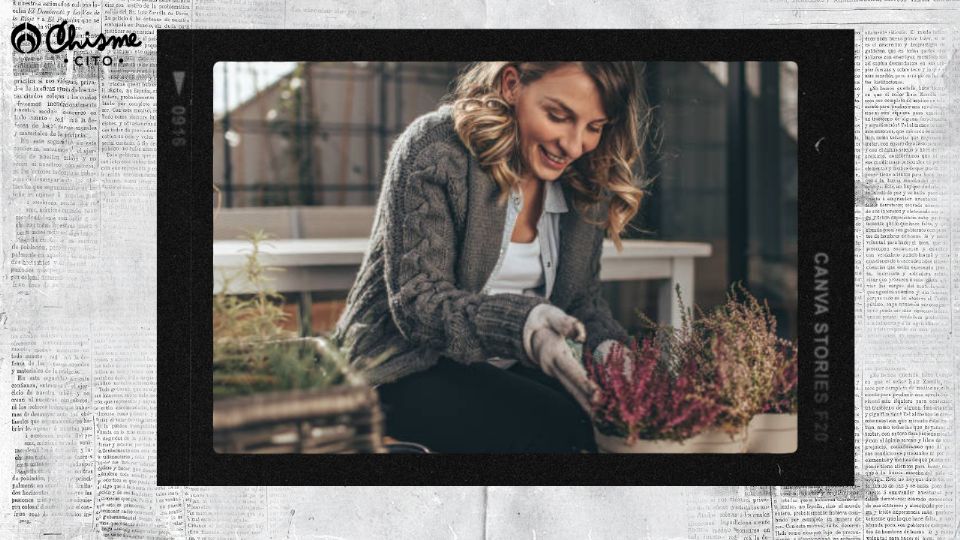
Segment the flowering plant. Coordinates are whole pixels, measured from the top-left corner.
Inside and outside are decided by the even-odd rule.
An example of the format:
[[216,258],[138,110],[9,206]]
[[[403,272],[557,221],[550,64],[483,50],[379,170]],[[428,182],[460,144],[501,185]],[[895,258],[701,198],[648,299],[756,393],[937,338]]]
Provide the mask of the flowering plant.
[[585,354],[587,374],[599,387],[598,399],[594,409],[594,422],[600,433],[625,437],[629,445],[638,439],[664,439],[681,440],[689,438],[713,425],[722,408],[714,398],[715,392],[705,391],[704,384],[694,357],[687,357],[672,366],[662,361],[663,352],[657,339],[645,338],[640,346],[633,338],[628,349],[617,342],[603,359],[595,359],[587,350]]
[[779,340],[778,345],[779,352],[776,358],[776,370],[774,378],[773,393],[763,406],[761,413],[796,413],[798,409],[797,389],[798,377],[797,346],[785,340]]
[[[710,344],[704,355],[704,361],[727,373],[729,377],[728,383],[721,387],[721,401],[728,406],[727,413],[721,416],[720,421],[734,427],[745,426],[756,413],[796,409],[796,388],[797,378],[796,345],[777,336],[777,322],[766,302],[762,304],[738,283],[728,292],[726,301],[701,318],[699,323]],[[737,300],[738,293],[744,300]]]
[[[681,325],[677,328],[656,323],[641,312],[637,312],[651,333],[639,346],[634,339],[628,348],[616,343],[604,359],[595,359],[587,352],[585,356],[588,375],[599,387],[599,398],[594,410],[594,421],[600,433],[625,437],[629,443],[637,439],[686,439],[714,426],[732,435],[744,428],[755,414],[796,410],[796,345],[776,336],[776,321],[765,302],[762,306],[742,285],[728,293],[726,302],[708,313],[697,308],[685,309],[678,287],[677,291],[681,312]],[[737,291],[744,297],[737,301]]]

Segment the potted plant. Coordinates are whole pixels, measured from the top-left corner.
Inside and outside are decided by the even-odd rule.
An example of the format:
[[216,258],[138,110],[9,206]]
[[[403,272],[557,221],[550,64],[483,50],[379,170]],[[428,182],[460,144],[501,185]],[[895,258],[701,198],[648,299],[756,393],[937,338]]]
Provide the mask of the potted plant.
[[[711,353],[707,358],[725,355],[735,358],[733,365],[741,366],[749,383],[738,389],[737,403],[741,404],[742,415],[737,422],[748,421],[746,452],[793,452],[796,448],[796,422],[797,348],[794,344],[777,336],[777,322],[766,303],[762,304],[739,283],[727,294],[727,301],[703,319],[704,330],[713,338]],[[738,293],[744,300],[736,300]],[[727,392],[732,399],[735,392]]]
[[656,338],[645,338],[640,345],[632,338],[629,349],[615,343],[604,359],[594,358],[587,350],[585,363],[588,375],[599,387],[599,398],[593,412],[595,436],[599,451],[607,453],[678,453],[720,451],[725,450],[711,444],[713,437],[702,435],[707,428],[713,426],[722,409],[715,399],[715,392],[703,390],[704,379],[699,376],[699,367],[693,357],[680,358],[678,362],[664,361],[665,355]]
[[647,452],[733,453],[747,451],[748,426],[754,416],[761,412],[779,388],[789,391],[791,364],[795,370],[795,355],[789,355],[792,345],[776,336],[776,322],[765,303],[761,305],[742,285],[728,292],[726,302],[707,313],[695,307],[688,312],[677,289],[682,316],[680,328],[659,324],[637,312],[652,334],[626,352],[615,345],[605,359],[586,358],[588,374],[600,388],[600,402],[594,409],[598,446],[605,450]]
[[719,366],[726,376],[726,382],[719,387],[721,401],[727,408],[718,420],[723,429],[730,432],[737,428],[749,439],[748,426],[754,416],[759,414],[773,391],[775,378],[781,363],[783,340],[776,336],[776,321],[766,303],[762,304],[739,283],[731,287],[725,302],[706,314],[701,313],[699,325],[709,345],[703,356],[705,364]]
[[[348,345],[325,337],[302,338],[284,326],[288,315],[278,303],[283,297],[270,287],[266,272],[272,269],[263,266],[259,259],[261,242],[268,237],[261,230],[248,235],[252,248],[244,267],[233,276],[223,276],[223,287],[213,300],[213,343],[214,445],[218,452],[251,453],[305,453],[382,452],[382,415],[375,390],[367,385],[357,369],[346,362]],[[249,299],[228,293],[230,284],[242,276],[256,291]]]

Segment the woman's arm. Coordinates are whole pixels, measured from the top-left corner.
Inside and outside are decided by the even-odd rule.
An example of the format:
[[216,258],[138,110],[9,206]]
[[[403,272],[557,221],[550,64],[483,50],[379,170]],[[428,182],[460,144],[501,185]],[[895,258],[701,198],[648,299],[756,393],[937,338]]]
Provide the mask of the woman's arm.
[[625,343],[629,337],[625,329],[613,318],[608,304],[603,297],[600,280],[600,273],[603,244],[603,230],[597,227],[593,242],[592,251],[590,257],[591,264],[590,277],[578,290],[580,291],[571,301],[565,311],[583,322],[586,329],[587,337],[583,350],[594,352],[598,345],[608,340],[616,340]]
[[465,183],[467,168],[465,152],[450,141],[440,140],[429,144],[414,155],[400,156],[390,164],[396,171],[388,170],[384,189],[385,221],[384,255],[386,284],[391,315],[402,335],[413,344],[428,346],[455,360],[467,363],[483,361],[490,357],[525,358],[521,332],[529,312],[537,305],[546,302],[544,298],[511,294],[485,295],[457,289],[454,278],[458,241],[451,212],[451,198],[466,195]]

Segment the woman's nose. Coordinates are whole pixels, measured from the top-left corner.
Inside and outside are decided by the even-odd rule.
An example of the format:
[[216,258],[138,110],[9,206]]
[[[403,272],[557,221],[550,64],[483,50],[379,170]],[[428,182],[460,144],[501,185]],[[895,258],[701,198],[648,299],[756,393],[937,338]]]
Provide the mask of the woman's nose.
[[568,131],[565,135],[559,142],[562,149],[571,160],[576,160],[584,153],[583,142],[583,137],[579,129],[574,128]]

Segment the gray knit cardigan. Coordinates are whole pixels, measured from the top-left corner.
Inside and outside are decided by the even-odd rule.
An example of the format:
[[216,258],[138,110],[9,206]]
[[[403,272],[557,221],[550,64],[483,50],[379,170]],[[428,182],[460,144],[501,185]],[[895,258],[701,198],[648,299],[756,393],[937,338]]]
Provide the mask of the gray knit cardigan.
[[[449,104],[414,120],[392,145],[373,225],[370,244],[333,335],[351,344],[350,361],[375,357],[388,349],[393,351],[386,361],[365,371],[370,384],[377,385],[432,367],[441,355],[463,363],[481,362],[493,357],[526,359],[521,334],[528,314],[537,304],[550,302],[583,322],[587,331],[586,350],[592,350],[605,339],[627,340],[627,332],[613,318],[601,294],[599,279],[603,229],[585,222],[573,205],[569,188],[562,186],[570,210],[560,217],[560,247],[556,282],[550,298],[512,294],[485,295],[480,292],[494,269],[505,225],[506,205],[497,205],[499,186],[481,168],[455,132]],[[593,221],[605,215],[609,202],[594,206]]]

